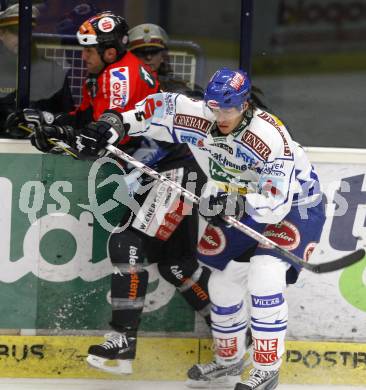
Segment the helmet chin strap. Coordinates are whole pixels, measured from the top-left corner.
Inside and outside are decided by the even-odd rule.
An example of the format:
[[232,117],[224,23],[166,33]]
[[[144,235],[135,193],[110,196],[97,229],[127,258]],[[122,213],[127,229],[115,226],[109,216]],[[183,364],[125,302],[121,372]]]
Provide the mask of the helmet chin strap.
[[117,53],[116,58],[113,62],[109,63],[104,60],[104,54],[108,47],[103,47],[103,45],[98,45],[96,48],[97,51],[101,59],[104,64],[104,68],[109,65],[119,60],[123,57],[127,50],[126,51],[126,47],[117,48],[115,47],[110,47],[115,49]]

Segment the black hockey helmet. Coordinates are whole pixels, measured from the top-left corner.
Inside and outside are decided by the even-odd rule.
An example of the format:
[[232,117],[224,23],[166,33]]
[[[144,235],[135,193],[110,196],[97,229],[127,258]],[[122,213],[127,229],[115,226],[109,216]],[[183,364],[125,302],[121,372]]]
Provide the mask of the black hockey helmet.
[[120,57],[125,53],[128,40],[128,32],[129,28],[126,21],[123,17],[116,15],[109,11],[104,11],[86,20],[80,27],[77,33],[77,38],[80,45],[87,47],[96,47],[102,58],[105,50],[109,48],[116,48],[118,57]]

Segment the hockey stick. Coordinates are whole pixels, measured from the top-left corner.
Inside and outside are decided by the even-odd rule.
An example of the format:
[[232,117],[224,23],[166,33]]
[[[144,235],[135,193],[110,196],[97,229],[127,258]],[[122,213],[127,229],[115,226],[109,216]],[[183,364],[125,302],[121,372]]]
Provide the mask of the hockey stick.
[[[59,148],[65,152],[67,154],[77,159],[79,159],[78,152],[70,146],[63,142],[62,141],[48,138],[47,141],[49,144]],[[28,127],[18,123],[18,127],[23,130],[31,134],[35,131]]]
[[[229,223],[237,229],[255,240],[261,244],[275,250],[285,257],[294,265],[300,266],[314,273],[325,273],[334,271],[345,268],[361,260],[365,255],[365,249],[359,249],[335,260],[317,264],[307,262],[272,241],[243,223],[230,216],[224,216],[225,221]],[[191,200],[195,204],[199,203],[200,198],[179,185],[140,162],[121,150],[109,144],[106,148],[109,152],[137,168],[151,177],[174,188],[187,199]],[[77,151],[61,141],[57,141],[52,139],[48,139],[49,143],[60,148],[66,153],[76,158],[79,158]],[[19,124],[20,128],[29,132],[34,132],[29,128]]]
[[[255,240],[259,243],[265,246],[275,250],[285,257],[294,265],[300,266],[314,273],[325,273],[335,271],[349,266],[361,260],[365,255],[365,249],[359,249],[349,254],[332,261],[317,264],[309,263],[287,250],[251,228],[230,216],[224,216],[225,221],[237,229]],[[109,152],[137,168],[151,177],[162,183],[166,183],[175,189],[186,198],[196,204],[198,204],[200,199],[199,197],[152,169],[116,147],[109,145],[106,148]]]

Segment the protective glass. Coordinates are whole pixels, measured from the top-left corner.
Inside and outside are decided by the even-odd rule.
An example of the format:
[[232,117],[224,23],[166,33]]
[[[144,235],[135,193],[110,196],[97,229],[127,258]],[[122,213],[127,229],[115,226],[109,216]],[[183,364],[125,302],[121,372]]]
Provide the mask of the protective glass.
[[241,116],[243,115],[244,109],[243,111],[243,106],[226,108],[214,107],[208,103],[204,102],[204,109],[205,115],[206,117],[216,121],[231,121],[237,119]]

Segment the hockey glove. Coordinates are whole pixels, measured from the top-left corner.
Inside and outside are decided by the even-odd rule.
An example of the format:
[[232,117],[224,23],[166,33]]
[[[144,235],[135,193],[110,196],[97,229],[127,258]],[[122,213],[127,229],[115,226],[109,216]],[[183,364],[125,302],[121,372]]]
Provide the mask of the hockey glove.
[[97,122],[90,123],[81,133],[79,137],[77,137],[76,147],[80,153],[80,157],[83,157],[87,159],[94,159],[102,156],[106,153],[105,146],[117,144],[120,139],[124,137],[125,133],[122,116],[117,112],[110,110],[106,110],[101,116]]
[[51,152],[60,153],[63,152],[48,141],[51,139],[57,141],[63,141],[67,144],[71,146],[75,143],[75,138],[74,129],[70,126],[57,126],[53,125],[51,126],[45,125],[40,126],[36,126],[33,133],[30,137],[30,140],[33,146],[35,146],[39,150],[43,152]]
[[210,197],[206,198],[201,198],[199,205],[199,213],[211,224],[215,226],[231,226],[223,218],[226,216],[231,216],[238,220],[239,220],[244,216],[245,212],[245,198],[241,196],[236,193],[228,193],[224,192],[220,193],[216,196],[211,195]]
[[[9,132],[22,130],[20,126],[27,127],[32,130],[42,125],[51,125],[54,121],[54,115],[50,113],[45,111],[41,111],[36,109],[27,108],[25,109],[16,111],[10,114],[7,118],[4,126]],[[23,130],[25,134],[28,134],[26,130]]]

